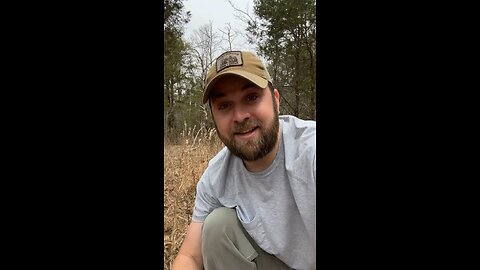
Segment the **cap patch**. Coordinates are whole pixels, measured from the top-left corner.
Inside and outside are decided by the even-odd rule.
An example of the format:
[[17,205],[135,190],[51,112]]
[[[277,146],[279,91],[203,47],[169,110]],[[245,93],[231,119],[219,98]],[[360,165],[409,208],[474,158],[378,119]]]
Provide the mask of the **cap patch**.
[[216,63],[216,67],[217,73],[222,70],[228,67],[233,66],[239,66],[243,65],[242,55],[240,51],[232,51],[223,54],[217,58]]

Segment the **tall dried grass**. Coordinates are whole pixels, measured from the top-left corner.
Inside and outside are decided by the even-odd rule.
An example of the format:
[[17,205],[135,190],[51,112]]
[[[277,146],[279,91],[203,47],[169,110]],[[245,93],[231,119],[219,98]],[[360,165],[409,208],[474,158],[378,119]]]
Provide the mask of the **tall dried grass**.
[[186,234],[186,230],[190,222],[194,205],[196,186],[200,178],[207,166],[210,159],[223,147],[223,143],[219,140],[215,130],[208,132],[204,129],[197,129],[194,127],[190,129],[185,128],[177,137],[172,139],[164,138],[164,270],[170,269]]

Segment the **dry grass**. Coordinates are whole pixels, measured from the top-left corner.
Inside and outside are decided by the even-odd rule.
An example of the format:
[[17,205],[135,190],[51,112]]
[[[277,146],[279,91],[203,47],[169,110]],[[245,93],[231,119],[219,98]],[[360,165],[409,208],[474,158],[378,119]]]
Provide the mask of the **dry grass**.
[[199,130],[195,131],[195,126],[194,128],[180,134],[177,139],[178,143],[173,145],[169,140],[164,139],[164,270],[170,269],[186,234],[186,230],[190,222],[194,205],[196,185],[207,166],[210,159],[223,147],[214,130],[207,134],[204,130]]

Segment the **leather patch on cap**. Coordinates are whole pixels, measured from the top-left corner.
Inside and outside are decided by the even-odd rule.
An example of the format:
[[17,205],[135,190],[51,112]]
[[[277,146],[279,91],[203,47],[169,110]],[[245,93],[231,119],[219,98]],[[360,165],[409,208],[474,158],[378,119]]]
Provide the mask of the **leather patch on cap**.
[[243,61],[241,52],[239,51],[232,51],[223,54],[217,58],[216,63],[216,67],[217,73],[222,70],[228,67],[233,66],[239,66],[243,65]]

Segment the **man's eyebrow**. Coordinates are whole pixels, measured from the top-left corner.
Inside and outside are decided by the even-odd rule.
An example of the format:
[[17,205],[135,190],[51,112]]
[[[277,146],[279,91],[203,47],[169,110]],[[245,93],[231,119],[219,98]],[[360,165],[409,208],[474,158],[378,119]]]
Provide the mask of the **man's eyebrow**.
[[215,91],[217,92],[213,92],[210,96],[210,97],[212,100],[215,99],[222,97],[223,97],[226,95],[222,92]]

